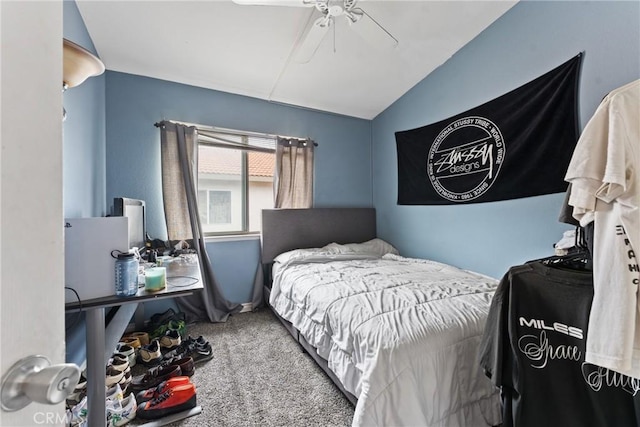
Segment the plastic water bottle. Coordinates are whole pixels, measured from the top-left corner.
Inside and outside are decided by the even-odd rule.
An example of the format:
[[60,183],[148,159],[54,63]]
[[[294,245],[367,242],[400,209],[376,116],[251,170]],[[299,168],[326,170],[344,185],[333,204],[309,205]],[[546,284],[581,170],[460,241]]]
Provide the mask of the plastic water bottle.
[[136,295],[138,288],[138,268],[139,264],[133,253],[122,253],[117,256],[115,263],[115,287],[117,296],[131,296]]

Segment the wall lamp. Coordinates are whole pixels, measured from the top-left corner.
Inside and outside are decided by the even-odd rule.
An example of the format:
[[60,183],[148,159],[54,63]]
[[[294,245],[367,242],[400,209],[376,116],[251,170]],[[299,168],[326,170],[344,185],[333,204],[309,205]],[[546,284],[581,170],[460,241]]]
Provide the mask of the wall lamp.
[[[63,39],[63,92],[68,88],[77,86],[84,82],[87,78],[100,75],[104,72],[105,67],[101,60],[82,47],[66,39]],[[66,118],[66,112],[63,108],[63,122]]]

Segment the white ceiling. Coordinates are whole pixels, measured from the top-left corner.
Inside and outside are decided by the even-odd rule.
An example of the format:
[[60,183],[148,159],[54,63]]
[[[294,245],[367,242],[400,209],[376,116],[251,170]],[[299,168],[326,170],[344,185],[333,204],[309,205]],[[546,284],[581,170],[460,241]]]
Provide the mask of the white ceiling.
[[231,0],[187,1],[111,1],[77,0],[77,5],[97,51],[107,69],[193,85],[288,104],[367,119],[372,119],[424,78],[515,4],[517,0],[477,1],[386,1],[360,0],[357,4],[400,42],[395,49],[380,49],[362,39],[354,27],[349,27],[344,16],[336,18],[335,37],[329,32],[310,61],[304,65],[292,59],[309,23],[322,14],[313,7],[255,6],[235,4]]

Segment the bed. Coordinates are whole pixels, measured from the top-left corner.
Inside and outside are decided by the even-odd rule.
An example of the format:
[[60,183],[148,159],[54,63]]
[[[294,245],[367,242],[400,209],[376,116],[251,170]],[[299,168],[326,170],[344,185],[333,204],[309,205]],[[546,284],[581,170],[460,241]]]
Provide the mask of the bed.
[[292,335],[355,406],[353,426],[419,426],[474,427],[499,425],[501,418],[499,392],[484,375],[479,365],[477,352],[492,297],[498,283],[495,279],[434,261],[401,257],[392,245],[376,237],[376,214],[373,208],[263,209],[262,226],[262,260],[265,276],[265,301]]

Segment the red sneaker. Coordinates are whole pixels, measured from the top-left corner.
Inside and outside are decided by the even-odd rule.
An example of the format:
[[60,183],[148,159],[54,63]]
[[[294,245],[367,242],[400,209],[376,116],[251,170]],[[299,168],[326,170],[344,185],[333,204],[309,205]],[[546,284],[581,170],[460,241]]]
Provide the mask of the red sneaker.
[[189,384],[190,380],[188,376],[176,376],[164,381],[157,386],[140,392],[135,396],[137,401],[139,405],[144,402],[154,399],[158,397],[169,389],[182,384]]
[[173,414],[191,409],[196,406],[196,389],[194,384],[181,384],[169,389],[154,399],[139,405],[137,412],[137,417],[144,419],[158,419]]

